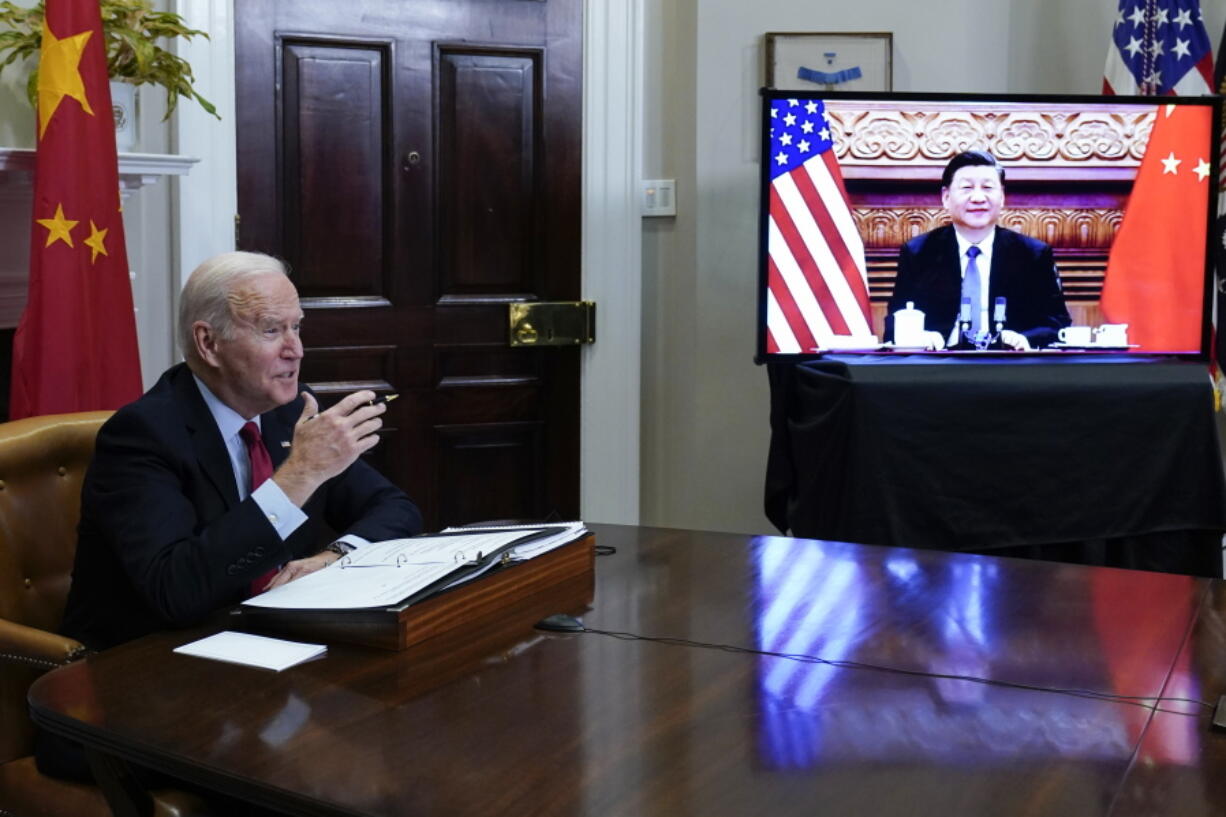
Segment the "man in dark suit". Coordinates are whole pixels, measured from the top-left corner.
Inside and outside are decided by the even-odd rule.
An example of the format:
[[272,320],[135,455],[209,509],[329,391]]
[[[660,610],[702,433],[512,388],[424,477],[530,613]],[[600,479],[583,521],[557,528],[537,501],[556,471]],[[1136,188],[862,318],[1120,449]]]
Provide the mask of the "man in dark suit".
[[101,429],[94,458],[84,482],[78,548],[62,631],[99,650],[156,630],[194,624],[266,587],[274,587],[328,565],[351,547],[419,533],[422,519],[412,501],[358,457],[376,444],[385,404],[373,404],[374,392],[357,391],[321,413],[313,394],[300,388],[298,378],[303,349],[298,335],[302,314],[296,291],[279,260],[253,253],[227,253],[205,262],[193,272],[181,296],[179,338],[187,362],[170,368],[143,397],[119,410]]
[[1004,169],[985,151],[968,151],[951,158],[942,175],[941,202],[950,215],[951,223],[910,240],[900,249],[897,276],[887,310],[885,332],[887,340],[894,340],[894,313],[911,303],[924,314],[929,348],[942,348],[952,337],[963,297],[970,297],[973,322],[982,332],[994,329],[994,305],[997,297],[1006,298],[1005,323],[1000,339],[1005,346],[1023,351],[1055,342],[1059,329],[1070,323],[1050,245],[995,224],[1004,205]]

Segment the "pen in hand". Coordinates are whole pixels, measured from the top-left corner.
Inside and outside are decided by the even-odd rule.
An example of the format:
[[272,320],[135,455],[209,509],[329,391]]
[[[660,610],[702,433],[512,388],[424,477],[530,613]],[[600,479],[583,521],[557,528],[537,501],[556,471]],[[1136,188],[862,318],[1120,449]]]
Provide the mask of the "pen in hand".
[[[399,393],[394,393],[387,395],[380,396],[368,401],[363,405],[372,406],[389,403],[393,400],[399,397]],[[307,421],[313,420],[319,415],[317,414],[307,418]]]
[[[389,403],[399,397],[399,393],[391,393],[393,394],[382,395],[366,402],[364,405],[368,406],[372,406]],[[287,448],[291,447],[290,441],[282,441],[281,446]],[[316,418],[317,414],[306,418],[306,423]]]

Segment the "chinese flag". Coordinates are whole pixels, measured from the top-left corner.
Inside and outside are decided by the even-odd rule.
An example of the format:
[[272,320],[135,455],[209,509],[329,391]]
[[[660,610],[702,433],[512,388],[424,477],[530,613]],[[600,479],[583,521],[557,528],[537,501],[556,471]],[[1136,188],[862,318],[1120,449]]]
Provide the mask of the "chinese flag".
[[1112,245],[1101,300],[1104,316],[1109,323],[1128,323],[1128,340],[1145,352],[1194,352],[1200,350],[1207,218],[1205,185],[1217,183],[1210,176],[1210,126],[1212,111],[1206,107],[1167,106],[1160,107],[1118,232]]
[[120,204],[116,146],[98,0],[47,0],[39,68],[37,118],[38,133],[28,300],[14,340],[10,418],[117,407],[137,398],[141,391],[139,359]]

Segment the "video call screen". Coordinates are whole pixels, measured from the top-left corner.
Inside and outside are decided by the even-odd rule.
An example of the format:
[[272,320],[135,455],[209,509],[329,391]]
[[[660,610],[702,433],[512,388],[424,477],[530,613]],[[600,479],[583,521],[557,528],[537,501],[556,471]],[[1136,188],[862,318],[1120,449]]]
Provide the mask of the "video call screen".
[[[982,352],[1052,354],[1167,355],[1200,358],[1208,353],[1213,251],[1209,227],[1217,207],[1220,100],[1216,97],[1083,97],[821,93],[763,89],[758,358],[840,351],[889,354]],[[984,219],[994,220],[985,244],[986,292],[965,290],[968,243],[960,225],[978,241]],[[947,188],[941,178],[953,158],[969,150],[988,155],[995,167],[960,168]],[[997,175],[1003,169],[999,190],[977,189]]]

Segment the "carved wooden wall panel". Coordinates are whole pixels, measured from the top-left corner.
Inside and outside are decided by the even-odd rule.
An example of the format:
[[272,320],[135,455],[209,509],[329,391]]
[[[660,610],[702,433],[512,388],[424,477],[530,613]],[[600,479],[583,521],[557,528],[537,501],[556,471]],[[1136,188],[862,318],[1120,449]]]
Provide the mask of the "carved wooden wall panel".
[[[1009,208],[1001,215],[1001,225],[1041,239],[1054,246],[1084,250],[1090,249],[1107,250],[1122,220],[1122,209],[1074,208]],[[904,242],[949,222],[944,208],[857,207],[852,210],[867,249],[887,248],[895,250]]]
[[835,150],[845,174],[854,177],[859,164],[875,168],[897,164],[913,167],[929,164],[943,167],[950,157],[968,149],[986,149],[1006,165],[1028,164],[1027,173],[1044,168],[1069,168],[1079,172],[1139,165],[1154,121],[1153,110],[1126,113],[1110,106],[1046,105],[1042,111],[1019,110],[1015,104],[969,106],[965,103],[924,103],[923,110],[898,110],[896,102],[876,103],[841,104],[837,110],[827,109],[827,117],[834,132]]

